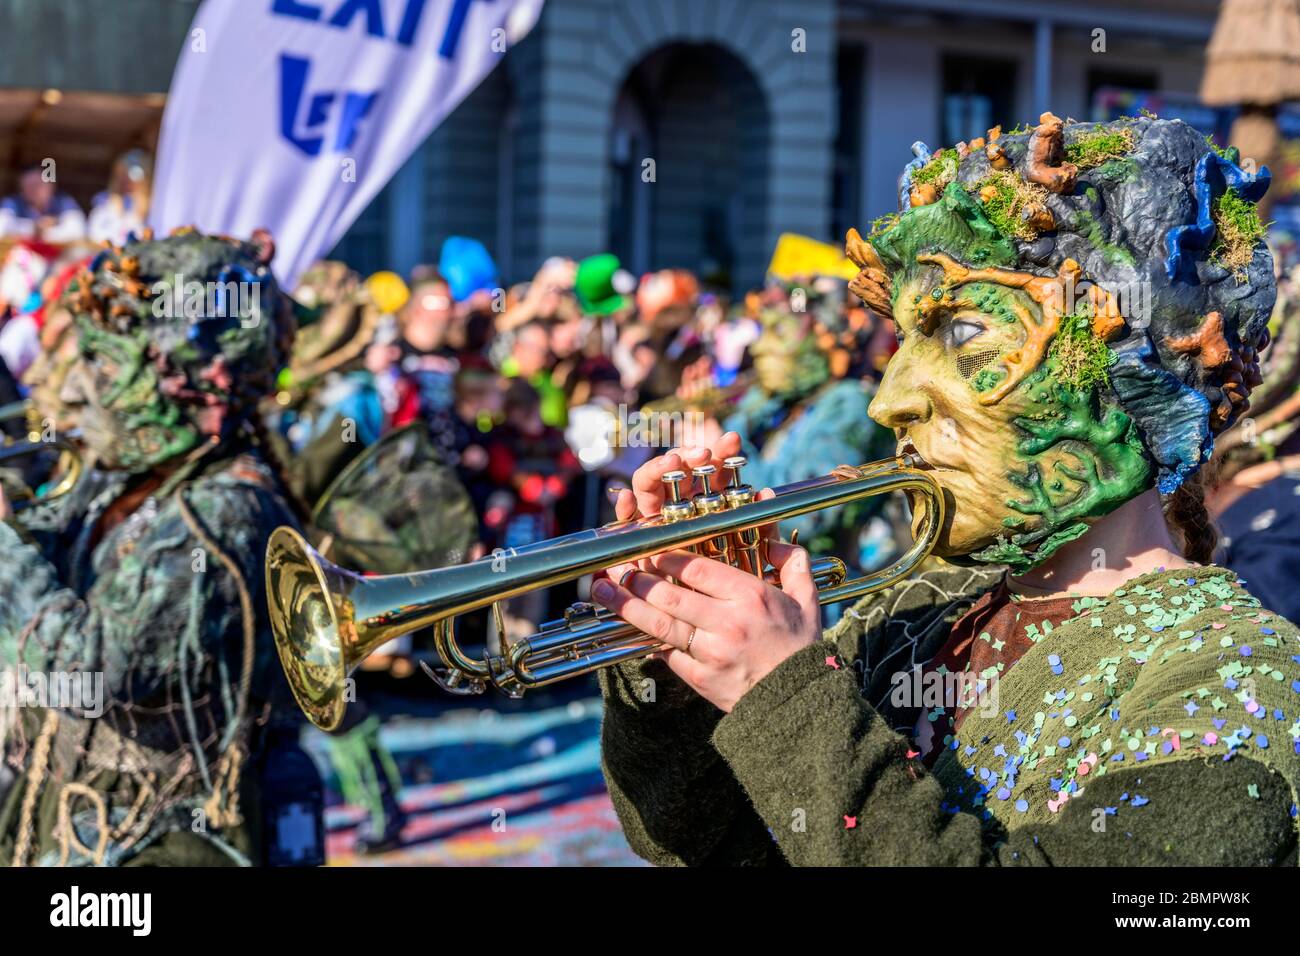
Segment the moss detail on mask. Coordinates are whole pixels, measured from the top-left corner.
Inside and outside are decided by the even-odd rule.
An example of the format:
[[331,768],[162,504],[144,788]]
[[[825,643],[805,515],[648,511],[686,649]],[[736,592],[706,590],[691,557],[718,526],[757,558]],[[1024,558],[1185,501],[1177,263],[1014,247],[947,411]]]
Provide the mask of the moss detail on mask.
[[938,202],[913,208],[902,215],[895,225],[871,240],[870,246],[896,283],[905,280],[908,273],[916,269],[919,255],[939,250],[976,266],[1012,266],[1018,261],[1014,246],[988,219],[979,205],[960,184],[949,183]]
[[[1007,506],[1021,515],[1039,517],[1039,528],[1000,536],[997,543],[969,556],[978,561],[1007,564],[1018,574],[1048,559],[1060,546],[1083,535],[1090,527],[1086,519],[1099,518],[1151,485],[1153,467],[1130,417],[1118,408],[1102,406],[1096,388],[1079,388],[1062,382],[1062,370],[1054,358],[1024,381],[1033,404],[1029,415],[1018,417],[1014,424],[1029,436],[1020,442],[1018,452],[1027,461],[1024,473],[1011,473],[1011,481],[1030,495],[1028,499],[1006,501]],[[1049,467],[1044,460],[1059,449],[1078,460],[1074,467],[1058,460]],[[1010,529],[1024,526],[1025,519],[1012,516],[1003,520]]]
[[1085,390],[1095,386],[1105,386],[1109,384],[1108,368],[1117,358],[1103,340],[1094,334],[1091,311],[1085,308],[1076,310],[1060,318],[1057,334],[1049,349],[1049,355],[1061,382],[1076,389]]
[[77,316],[76,324],[83,353],[88,356],[101,355],[108,357],[117,365],[117,371],[108,387],[97,398],[97,404],[116,422],[117,463],[125,470],[136,473],[146,471],[176,456],[192,450],[201,442],[198,430],[186,417],[179,406],[165,398],[160,389],[158,373],[147,359],[148,341],[142,334],[119,334],[96,327],[86,316]]

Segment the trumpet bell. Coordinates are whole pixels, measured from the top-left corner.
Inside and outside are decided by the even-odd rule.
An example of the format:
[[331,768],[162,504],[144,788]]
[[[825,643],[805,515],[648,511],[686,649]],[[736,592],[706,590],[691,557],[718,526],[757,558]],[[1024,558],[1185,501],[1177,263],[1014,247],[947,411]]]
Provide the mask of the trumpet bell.
[[299,532],[287,527],[279,527],[269,538],[265,572],[270,614],[278,655],[296,701],[314,725],[330,731],[340,726],[347,703],[347,675],[359,659],[349,654],[355,629],[347,612],[350,574],[324,561]]

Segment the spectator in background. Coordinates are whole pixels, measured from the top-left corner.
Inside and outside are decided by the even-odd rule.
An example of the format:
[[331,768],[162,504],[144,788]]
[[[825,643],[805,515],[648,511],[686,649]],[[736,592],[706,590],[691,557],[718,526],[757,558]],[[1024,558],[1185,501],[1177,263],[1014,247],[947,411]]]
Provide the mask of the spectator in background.
[[541,421],[552,428],[563,428],[567,419],[567,399],[563,390],[553,383],[551,373],[554,361],[550,346],[550,337],[547,326],[539,320],[530,320],[515,332],[510,353],[502,365],[502,373],[509,378],[518,378],[529,384],[539,394]]
[[452,298],[458,303],[467,303],[477,295],[486,294],[489,302],[498,285],[496,264],[483,244],[477,240],[460,236],[449,236],[442,244],[439,262],[439,274],[447,283]]
[[38,314],[42,301],[42,286],[49,276],[60,251],[59,247],[31,239],[23,239],[14,244],[5,256],[0,267],[0,358],[14,376],[20,378],[40,353]]
[[572,295],[577,267],[575,261],[559,257],[553,257],[546,260],[530,282],[512,286],[510,304],[498,326],[498,331],[507,333],[534,319],[548,321],[562,317],[572,311],[574,306]]
[[19,172],[19,192],[0,201],[0,237],[33,237],[48,243],[65,244],[84,239],[86,232],[86,221],[84,213],[74,199],[58,190],[53,178],[47,178],[45,165],[38,163],[25,165]]
[[633,295],[637,288],[637,278],[623,268],[618,257],[609,252],[586,257],[578,263],[574,275],[573,286],[577,301],[584,315],[590,318],[599,331],[601,346],[607,352],[613,348],[621,330],[627,326],[635,312],[636,304]]
[[114,163],[107,190],[96,195],[92,201],[92,207],[87,224],[87,236],[92,242],[110,241],[116,244],[124,243],[131,234],[143,236],[148,214],[152,181],[152,158],[144,150],[134,149],[121,155]]
[[477,356],[466,356],[455,378],[455,425],[459,457],[458,470],[462,482],[469,492],[478,513],[483,514],[494,486],[488,474],[489,457],[487,447],[494,430],[504,418],[504,382],[485,360]]
[[399,337],[389,348],[390,361],[394,363],[397,376],[397,408],[392,417],[392,426],[400,426],[418,418],[427,424],[435,447],[448,461],[455,462],[456,444],[453,416],[455,375],[459,367],[458,355],[449,342],[455,320],[454,305],[449,284],[439,276],[424,279],[415,286],[410,299],[401,312]]
[[650,331],[649,343],[658,357],[639,389],[642,401],[653,401],[673,395],[681,384],[685,370],[704,356],[704,346],[696,324],[696,306],[699,290],[697,280],[686,270],[675,269],[653,273],[643,276],[636,298],[639,321]]
[[[506,390],[504,406],[505,423],[491,433],[487,445],[487,474],[496,489],[488,500],[484,522],[492,546],[508,549],[525,546],[556,536],[559,530],[555,509],[582,468],[566,444],[564,434],[542,420],[540,395],[528,382],[517,379]],[[507,600],[504,614],[507,634],[512,639],[532,633],[546,610],[547,592],[536,591]]]
[[629,487],[632,473],[654,453],[648,442],[629,441],[624,429],[628,428],[629,407],[636,409],[635,392],[623,386],[621,373],[608,358],[598,356],[584,361],[574,374],[576,380],[574,394],[584,396],[570,408],[565,438],[586,473],[587,480],[581,502],[581,513],[572,524],[577,529],[594,527],[615,519],[613,505],[604,492],[611,486]]
[[553,362],[550,379],[556,387],[562,389],[570,405],[581,404],[586,395],[578,393],[582,383],[577,374],[587,359],[593,326],[580,313],[570,297],[564,301],[567,307],[559,309],[548,326],[549,346]]

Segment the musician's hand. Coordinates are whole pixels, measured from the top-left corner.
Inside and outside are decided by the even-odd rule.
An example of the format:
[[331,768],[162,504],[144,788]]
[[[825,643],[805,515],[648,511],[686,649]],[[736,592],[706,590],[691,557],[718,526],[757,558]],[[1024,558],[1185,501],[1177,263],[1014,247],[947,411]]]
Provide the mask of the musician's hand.
[[676,470],[686,471],[687,480],[680,485],[683,498],[689,497],[692,489],[692,469],[710,463],[717,469],[717,477],[722,477],[724,459],[739,454],[741,445],[740,436],[734,432],[723,433],[711,446],[675,448],[663,455],[650,459],[635,471],[632,478],[632,488],[621,490],[615,504],[616,516],[621,520],[660,513],[666,497],[666,487],[662,480],[664,474]]
[[[678,486],[683,498],[690,497],[694,489],[693,468],[712,463],[717,470],[715,478],[722,476],[722,461],[740,452],[740,436],[733,432],[723,434],[710,446],[675,448],[662,455],[649,459],[633,473],[631,489],[621,489],[614,502],[616,518],[621,521],[660,513],[667,496],[662,478],[664,474],[676,470],[683,470],[688,478]],[[643,562],[638,564],[624,564],[607,569],[608,577],[617,582],[629,571],[639,566],[643,568],[649,567]],[[719,487],[715,480],[714,487]]]
[[0,522],[7,521],[13,516],[13,510],[8,500],[2,483],[0,483]]
[[[780,588],[724,563],[681,551],[668,552],[649,560],[651,571],[637,571],[621,587],[616,579],[597,581],[591,596],[635,626],[672,647],[664,656],[669,667],[697,692],[728,714],[743,695],[791,655],[821,638],[820,610],[807,551],[787,543],[771,542],[770,559],[780,573]],[[671,576],[685,587],[669,582]]]

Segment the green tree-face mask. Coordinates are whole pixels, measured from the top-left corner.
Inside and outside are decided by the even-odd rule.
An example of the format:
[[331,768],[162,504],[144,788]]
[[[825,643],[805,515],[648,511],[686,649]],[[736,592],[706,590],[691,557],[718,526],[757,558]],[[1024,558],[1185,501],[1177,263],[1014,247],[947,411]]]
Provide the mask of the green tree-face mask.
[[866,240],[851,231],[846,251],[861,270],[849,286],[874,310],[893,317],[899,341],[870,412],[933,467],[952,505],[936,552],[947,557],[1031,567],[1085,533],[1093,522],[1151,487],[1170,495],[1211,455],[1215,435],[1238,417],[1259,377],[1257,362],[1275,292],[1271,259],[1256,230],[1242,228],[1269,177],[1241,169],[1232,150],[1218,150],[1184,123],[1141,118],[1102,125],[1067,123],[1045,113],[1037,127],[931,154],[920,144],[899,190],[905,211],[876,224]]
[[137,472],[152,470],[205,444],[220,444],[234,432],[271,390],[291,342],[292,319],[268,267],[274,249],[267,235],[258,235],[250,244],[188,231],[104,251],[70,288],[64,302],[73,314],[80,358],[71,370],[63,393],[102,467]]

